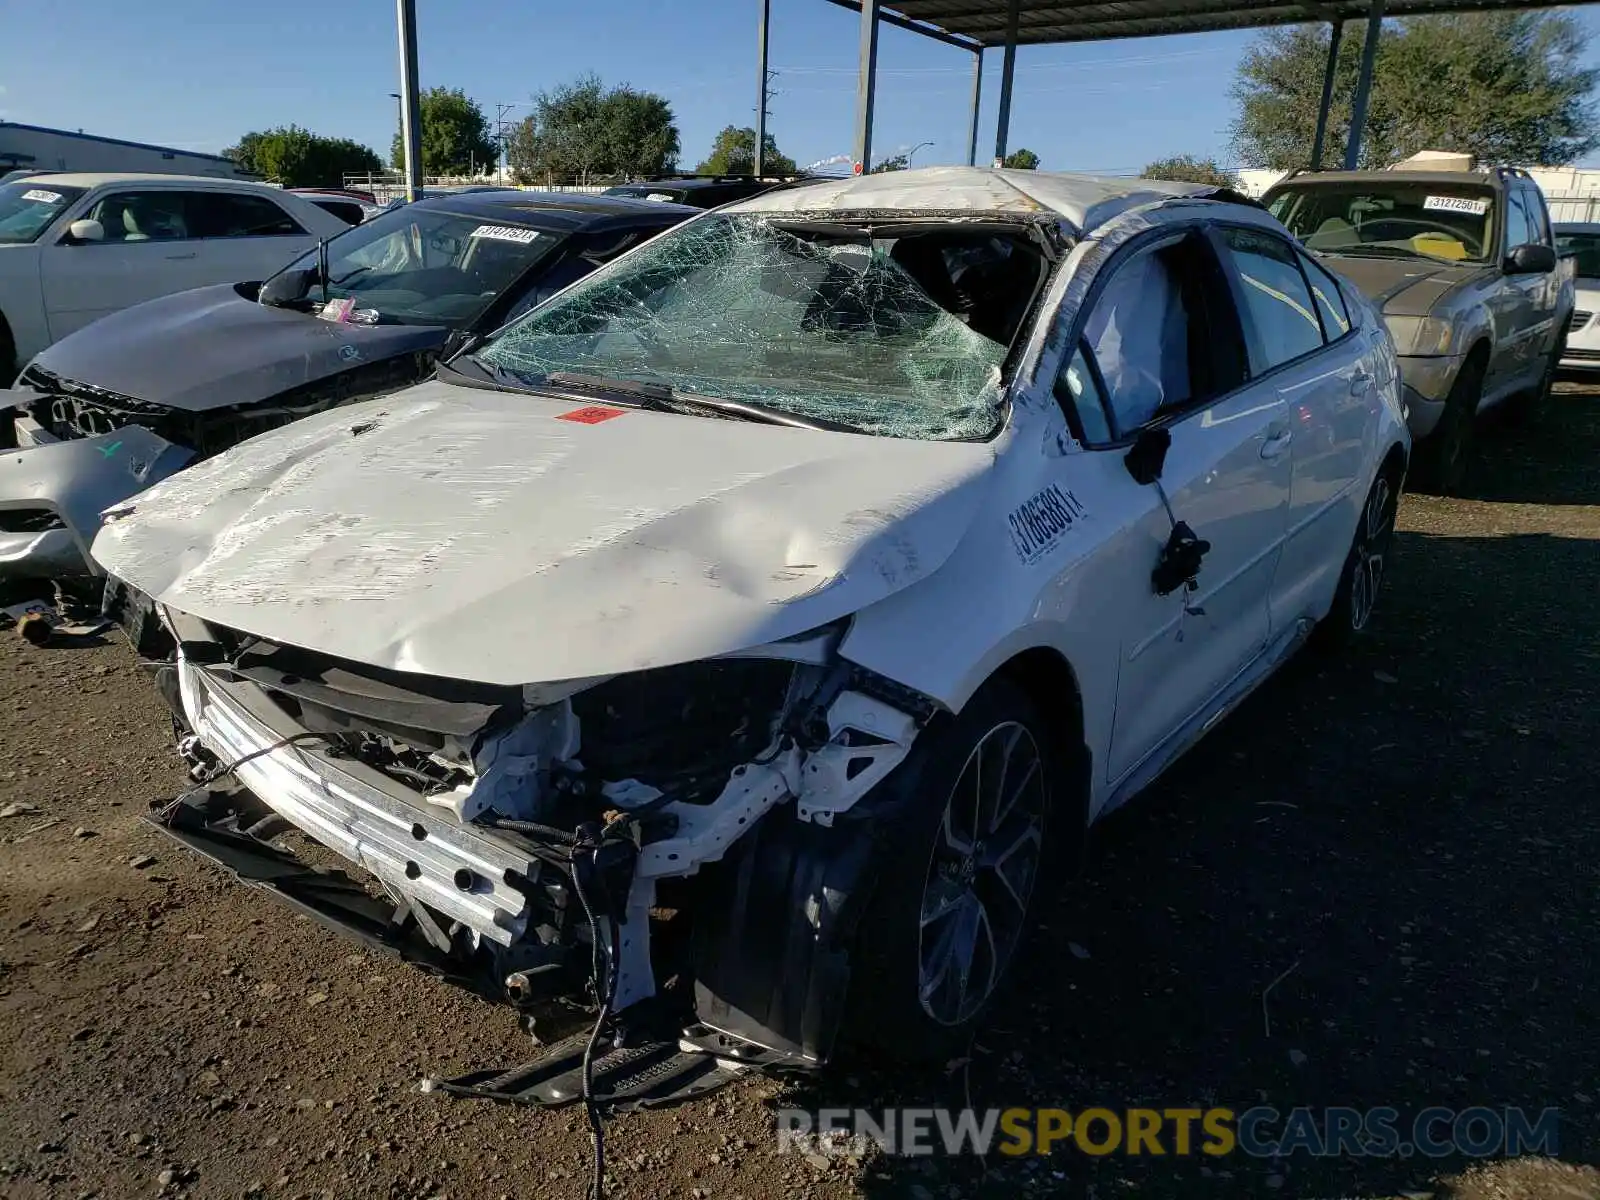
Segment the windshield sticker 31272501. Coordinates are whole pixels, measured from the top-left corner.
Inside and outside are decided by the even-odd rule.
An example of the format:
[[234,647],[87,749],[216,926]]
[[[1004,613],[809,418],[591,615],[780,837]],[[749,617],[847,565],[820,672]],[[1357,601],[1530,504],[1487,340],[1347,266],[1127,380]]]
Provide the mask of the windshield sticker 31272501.
[[1052,549],[1087,516],[1087,509],[1070,490],[1066,490],[1055,484],[1050,484],[1009,513],[1007,519],[1016,553],[1026,565],[1033,563]]

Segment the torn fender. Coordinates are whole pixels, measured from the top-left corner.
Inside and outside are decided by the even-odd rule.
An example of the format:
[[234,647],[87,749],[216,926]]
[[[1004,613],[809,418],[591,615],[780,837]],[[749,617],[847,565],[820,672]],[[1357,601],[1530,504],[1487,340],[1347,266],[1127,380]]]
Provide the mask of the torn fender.
[[594,425],[566,419],[581,403],[457,387],[435,381],[380,400],[313,416],[201,463],[114,513],[94,546],[102,567],[161,602],[211,622],[373,666],[509,685],[620,673],[691,661],[789,637],[859,610],[928,577],[950,556],[985,501],[994,459],[990,444],[870,437],[630,409]]

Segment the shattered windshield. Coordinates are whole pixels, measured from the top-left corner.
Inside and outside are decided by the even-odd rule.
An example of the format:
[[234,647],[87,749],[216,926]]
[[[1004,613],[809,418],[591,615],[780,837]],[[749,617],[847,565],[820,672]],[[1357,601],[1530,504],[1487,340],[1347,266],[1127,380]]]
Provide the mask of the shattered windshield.
[[1331,254],[1371,254],[1409,257],[1422,255],[1452,261],[1483,262],[1492,256],[1493,191],[1488,187],[1430,182],[1381,184],[1366,181],[1349,185],[1312,184],[1284,187],[1268,200],[1270,212],[1310,249]]
[[18,244],[33,242],[62,211],[82,194],[84,189],[50,184],[47,179],[32,179],[0,185],[0,244]]
[[[471,322],[559,240],[554,234],[446,211],[408,206],[381,214],[331,239],[326,246],[329,301],[353,301],[355,320],[461,325]],[[320,305],[324,299],[316,250],[298,258],[261,288],[261,302],[274,305]]]
[[592,275],[498,334],[472,357],[531,385],[561,371],[662,386],[678,394],[736,401],[887,436],[935,440],[980,439],[994,433],[1001,417],[1001,366],[1043,274],[1043,258],[1024,236],[996,235],[940,224],[883,238],[845,225],[781,224],[753,214],[719,214],[695,220]]

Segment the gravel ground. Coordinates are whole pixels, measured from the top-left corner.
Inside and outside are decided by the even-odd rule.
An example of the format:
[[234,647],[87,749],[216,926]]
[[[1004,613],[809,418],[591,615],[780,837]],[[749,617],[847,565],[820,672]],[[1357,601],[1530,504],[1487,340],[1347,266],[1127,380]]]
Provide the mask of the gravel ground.
[[[1083,878],[1060,898],[1001,1015],[962,1068],[932,1078],[859,1063],[802,1086],[754,1079],[673,1111],[620,1116],[608,1128],[615,1195],[664,1197],[1273,1196],[1450,1196],[1465,1200],[1600,1200],[1600,1144],[1600,971],[1594,948],[1600,827],[1572,816],[1600,792],[1596,672],[1600,642],[1600,395],[1568,386],[1535,431],[1483,430],[1479,476],[1467,498],[1408,497],[1377,632],[1343,661],[1297,660],[1146,795],[1098,831]],[[520,1059],[528,1049],[511,1016],[340,939],[167,843],[137,818],[180,783],[161,709],[122,645],[40,651],[6,635],[0,638],[0,815],[0,904],[0,1193],[9,1198],[148,1196],[354,1198],[582,1197],[589,1150],[581,1113],[516,1110],[419,1093],[419,1078]],[[774,1153],[774,1106],[965,1103],[984,1105],[1357,1105],[1561,1108],[1561,1158],[1484,1164],[1453,1160],[1087,1158],[1073,1152],[1021,1164],[892,1159],[829,1161]]]

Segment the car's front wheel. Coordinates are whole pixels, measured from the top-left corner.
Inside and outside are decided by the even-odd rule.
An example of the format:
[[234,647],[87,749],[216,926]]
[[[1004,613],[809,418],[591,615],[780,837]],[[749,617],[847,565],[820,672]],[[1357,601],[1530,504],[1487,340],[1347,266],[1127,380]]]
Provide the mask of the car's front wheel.
[[1453,384],[1437,428],[1417,449],[1418,467],[1422,482],[1440,496],[1454,495],[1464,483],[1485,374],[1486,356],[1476,352],[1464,363]]
[[1047,728],[1027,695],[1006,679],[993,679],[942,730],[928,729],[899,775],[887,784],[906,790],[902,796],[884,798],[904,813],[882,845],[882,868],[861,926],[851,998],[853,1041],[903,1059],[941,1062],[961,1049],[991,1008],[1009,966],[1030,940],[1045,867],[1053,795],[1059,775]]

